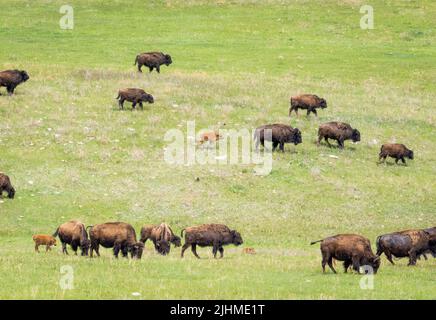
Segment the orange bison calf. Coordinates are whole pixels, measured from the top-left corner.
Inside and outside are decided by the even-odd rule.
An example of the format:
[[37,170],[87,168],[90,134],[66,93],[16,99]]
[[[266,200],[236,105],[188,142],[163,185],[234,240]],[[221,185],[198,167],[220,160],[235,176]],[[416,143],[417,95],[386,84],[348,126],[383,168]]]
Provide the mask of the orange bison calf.
[[240,233],[234,230],[230,230],[227,226],[220,224],[206,224],[198,226],[189,227],[181,231],[182,238],[185,230],[185,242],[182,248],[181,257],[183,258],[185,250],[190,246],[193,253],[197,258],[200,258],[196,251],[197,245],[201,247],[212,246],[215,259],[218,251],[220,252],[220,256],[222,259],[224,250],[223,246],[228,244],[241,245],[243,241]]
[[401,160],[403,164],[406,164],[405,158],[408,158],[412,160],[414,159],[414,155],[413,151],[408,149],[404,144],[384,144],[381,148],[379,155],[379,163],[384,162],[388,156],[394,158],[395,158],[395,163],[398,164],[398,161]]
[[321,241],[322,265],[323,272],[325,272],[326,263],[335,274],[336,272],[333,266],[333,259],[344,261],[343,266],[344,266],[345,274],[350,266],[356,271],[360,273],[360,267],[366,265],[372,267],[374,274],[376,273],[380,265],[380,256],[374,254],[371,248],[370,241],[366,238],[359,235],[351,234],[341,234],[312,242],[311,245]]
[[6,175],[2,173],[0,173],[0,198],[2,198],[3,192],[6,192],[8,194],[8,198],[13,199],[15,195],[15,190],[12,185],[9,177]]
[[46,247],[46,252],[49,250],[51,250],[51,246],[56,246],[56,240],[53,236],[41,234],[37,234],[32,237],[34,242],[35,242],[35,251],[38,252],[39,252],[39,246],[41,245],[45,245]]

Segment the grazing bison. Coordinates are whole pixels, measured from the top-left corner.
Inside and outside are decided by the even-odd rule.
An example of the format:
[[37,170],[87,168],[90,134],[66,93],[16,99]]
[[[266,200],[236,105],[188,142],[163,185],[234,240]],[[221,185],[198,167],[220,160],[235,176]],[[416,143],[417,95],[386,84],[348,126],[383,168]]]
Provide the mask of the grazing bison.
[[127,89],[123,89],[119,90],[118,95],[115,99],[119,99],[119,105],[120,109],[124,109],[124,101],[126,100],[130,102],[132,102],[132,110],[135,109],[136,104],[140,104],[139,105],[143,110],[143,102],[147,102],[151,104],[154,103],[154,99],[152,95],[145,92],[144,90],[135,88],[125,88]]
[[82,256],[87,256],[89,251],[90,243],[86,229],[84,224],[77,220],[73,220],[62,224],[58,227],[53,235],[53,237],[59,236],[62,246],[62,252],[68,255],[67,248],[67,244],[69,244],[77,256],[77,250],[80,246]]
[[145,243],[149,238],[153,243],[156,251],[164,256],[170,252],[170,242],[176,247],[181,246],[181,238],[174,234],[171,228],[167,224],[163,223],[159,225],[146,225],[141,228],[141,237],[140,241],[145,244]]
[[138,64],[137,65],[139,73],[143,71],[141,69],[144,64],[148,68],[151,73],[155,68],[158,73],[160,73],[160,66],[163,65],[169,66],[172,62],[171,56],[169,54],[165,54],[161,52],[149,52],[145,53],[137,54],[134,65]]
[[366,238],[359,235],[351,234],[342,234],[311,242],[311,245],[321,241],[322,265],[323,272],[325,272],[325,265],[327,264],[334,273],[337,273],[333,266],[333,259],[344,261],[343,266],[344,266],[345,274],[350,266],[356,271],[360,273],[360,267],[367,265],[372,267],[374,274],[377,273],[380,263],[380,257],[372,252],[370,241]]
[[291,116],[291,112],[294,110],[298,117],[298,109],[306,109],[307,111],[307,117],[312,111],[317,117],[317,113],[316,109],[318,108],[322,108],[323,109],[327,108],[327,104],[325,99],[321,98],[316,95],[310,94],[301,94],[303,95],[292,96],[290,99],[290,103],[289,116]]
[[269,124],[256,128],[254,135],[254,139],[256,142],[256,151],[258,151],[259,143],[264,146],[264,140],[272,141],[273,147],[273,152],[280,144],[280,150],[284,153],[284,143],[293,143],[296,145],[302,143],[302,139],[301,132],[298,128],[293,128],[290,126],[283,124]]
[[395,158],[395,163],[398,164],[398,161],[401,160],[403,164],[406,164],[405,158],[408,158],[412,160],[414,159],[414,155],[413,151],[408,149],[404,144],[384,144],[381,148],[379,155],[379,163],[384,162],[388,156],[394,158]]
[[32,238],[35,243],[35,251],[38,252],[39,252],[39,246],[41,245],[45,245],[46,247],[46,252],[49,250],[51,250],[51,246],[56,246],[56,239],[53,237],[49,235],[39,234],[35,235]]
[[397,258],[408,257],[409,261],[408,265],[415,265],[418,257],[433,249],[432,241],[436,241],[436,237],[427,230],[407,230],[379,236],[376,240],[377,251],[377,255],[384,253],[391,264],[394,264],[392,257],[393,256]]
[[344,149],[344,141],[350,139],[354,142],[360,141],[360,133],[357,129],[353,129],[349,124],[341,122],[329,122],[319,126],[318,135],[318,140],[317,144],[319,145],[323,137],[327,143],[330,148],[332,146],[327,139],[333,139],[338,142],[339,148]]
[[8,94],[11,95],[13,94],[16,87],[20,84],[27,81],[29,78],[29,76],[26,71],[22,70],[23,71],[17,70],[7,70],[5,71],[1,71],[0,74],[0,87],[6,87]]
[[230,230],[227,226],[220,224],[206,224],[198,226],[189,227],[181,231],[182,238],[185,230],[185,242],[182,248],[181,257],[183,258],[185,250],[190,246],[193,253],[197,258],[200,258],[196,251],[197,245],[201,247],[212,246],[215,259],[218,251],[220,252],[220,256],[222,259],[224,250],[223,246],[228,244],[241,245],[243,241],[240,233],[234,230]]
[[2,198],[3,194],[3,192],[6,192],[8,194],[8,198],[13,199],[15,195],[15,190],[12,185],[8,176],[2,173],[0,173],[0,198]]
[[93,257],[93,251],[95,251],[99,257],[99,244],[106,248],[113,248],[114,255],[117,259],[120,251],[122,252],[123,257],[128,257],[128,252],[132,253],[130,257],[140,259],[142,255],[144,244],[136,240],[136,233],[133,227],[129,224],[121,222],[107,222],[109,223],[100,224],[92,226],[88,226],[87,229],[91,228],[89,232],[91,243],[91,249],[90,256]]

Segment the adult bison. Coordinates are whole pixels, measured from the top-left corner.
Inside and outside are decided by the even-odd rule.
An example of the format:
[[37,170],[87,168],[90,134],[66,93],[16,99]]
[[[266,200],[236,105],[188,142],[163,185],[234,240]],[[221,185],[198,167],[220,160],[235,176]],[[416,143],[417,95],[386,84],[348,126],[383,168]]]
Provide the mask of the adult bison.
[[254,139],[256,143],[256,152],[259,148],[259,143],[264,146],[264,140],[272,141],[273,151],[279,146],[280,150],[284,153],[284,143],[292,143],[295,145],[302,143],[302,139],[301,132],[298,128],[293,128],[290,126],[283,124],[269,124],[256,128],[254,135]]
[[68,255],[67,248],[67,244],[69,244],[77,256],[77,250],[80,246],[82,256],[87,256],[90,246],[90,242],[85,226],[81,221],[73,220],[62,224],[58,227],[52,237],[58,236],[61,242],[62,246],[62,252]]
[[319,108],[323,109],[327,108],[327,103],[325,99],[321,98],[316,95],[310,94],[301,94],[303,95],[292,96],[290,99],[290,104],[289,115],[290,117],[293,110],[294,110],[298,117],[298,109],[303,109],[307,110],[307,117],[312,111],[317,117],[317,113],[316,109]]
[[90,256],[93,257],[93,251],[95,251],[99,257],[99,244],[106,248],[113,248],[114,255],[117,259],[120,251],[122,252],[123,257],[128,257],[128,252],[132,253],[130,257],[140,259],[142,255],[144,244],[136,240],[136,233],[133,227],[129,224],[121,222],[107,222],[109,223],[100,224],[92,226],[88,226],[87,229],[91,228],[89,232],[91,243],[91,247]]
[[183,258],[185,250],[190,246],[193,253],[197,258],[200,258],[196,251],[197,245],[201,247],[212,246],[215,259],[218,251],[220,252],[220,256],[222,259],[224,250],[223,245],[233,244],[237,246],[241,245],[243,242],[242,238],[239,232],[230,229],[226,226],[221,224],[205,224],[186,228],[181,231],[181,237],[185,231],[185,242],[182,248],[181,257]]
[[319,146],[322,139],[324,138],[329,147],[332,147],[328,140],[329,139],[333,139],[337,141],[339,148],[344,149],[344,141],[350,139],[354,142],[360,141],[360,133],[357,129],[353,129],[349,124],[341,122],[337,122],[333,121],[335,122],[330,122],[323,124],[319,126],[318,135],[318,140],[317,144]]
[[404,144],[399,144],[394,143],[390,144],[383,144],[380,151],[379,156],[379,163],[384,162],[388,156],[394,158],[395,158],[395,163],[398,164],[398,161],[401,160],[403,164],[406,164],[405,158],[409,158],[410,160],[414,160],[414,155],[413,151],[407,148]]
[[407,230],[379,236],[376,240],[377,251],[377,255],[384,253],[391,264],[394,264],[392,257],[393,256],[397,258],[408,257],[409,259],[408,266],[416,265],[417,258],[427,252],[434,250],[434,244],[436,244],[436,235],[432,234],[432,230],[424,230],[416,229],[414,230]]
[[0,72],[0,87],[6,87],[8,94],[11,95],[13,94],[16,87],[20,84],[26,82],[29,78],[29,76],[27,72],[23,70],[6,70]]
[[142,89],[134,88],[127,88],[125,89],[120,89],[116,98],[117,99],[119,100],[119,105],[120,109],[124,109],[124,101],[126,100],[130,102],[132,102],[132,110],[135,109],[136,104],[140,104],[139,105],[143,110],[143,102],[147,102],[151,104],[154,103],[154,99],[152,95],[147,93]]
[[325,272],[325,265],[327,264],[334,273],[337,273],[333,266],[333,259],[344,261],[343,266],[344,266],[345,274],[350,266],[356,271],[360,273],[360,267],[365,266],[370,266],[375,274],[377,272],[380,265],[380,257],[372,252],[370,241],[366,238],[362,236],[354,234],[341,234],[333,236],[324,239],[311,242],[312,245],[321,241],[322,265],[323,272]]
[[160,73],[160,66],[163,65],[169,66],[172,62],[171,56],[169,54],[165,54],[161,52],[147,52],[145,53],[137,54],[134,65],[138,64],[137,65],[139,73],[143,71],[141,69],[144,64],[148,68],[151,73],[155,68],[158,73]]
[[175,247],[181,246],[181,238],[174,234],[170,226],[165,223],[161,223],[160,225],[144,225],[141,229],[141,236],[140,241],[145,244],[145,243],[149,238],[153,243],[156,251],[164,256],[170,252],[170,246],[171,242]]
[[3,194],[3,192],[6,192],[8,196],[8,198],[13,199],[15,195],[15,190],[11,183],[9,176],[6,175],[2,173],[0,173],[0,198],[2,198]]

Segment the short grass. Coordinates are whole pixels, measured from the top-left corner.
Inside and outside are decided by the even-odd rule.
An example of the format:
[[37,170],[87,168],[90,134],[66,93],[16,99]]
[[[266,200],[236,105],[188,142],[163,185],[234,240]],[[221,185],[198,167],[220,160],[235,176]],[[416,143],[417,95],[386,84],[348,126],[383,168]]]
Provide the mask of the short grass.
[[[26,69],[32,78],[11,97],[0,96],[0,170],[9,174],[17,190],[16,200],[0,199],[0,298],[37,299],[138,299],[200,299],[432,299],[436,298],[436,260],[419,261],[417,267],[408,267],[405,259],[391,267],[384,258],[372,290],[361,290],[358,274],[321,274],[319,246],[310,246],[309,241],[339,233],[360,233],[373,240],[380,234],[402,229],[436,226],[436,149],[434,104],[436,96],[435,2],[431,1],[374,1],[375,30],[361,30],[359,8],[365,1],[128,1],[71,1],[75,14],[75,29],[67,31],[58,28],[60,1],[0,1],[5,10],[0,19],[0,69],[15,68]],[[202,260],[196,260],[189,251],[183,261],[175,248],[167,258],[156,255],[148,243],[142,261],[115,260],[107,249],[99,260],[61,255],[59,247],[48,253],[33,253],[32,233],[52,233],[60,223],[75,218],[91,224],[117,220],[132,223],[138,231],[142,224],[166,221],[178,232],[185,226],[213,222],[224,223],[240,231],[247,246],[256,248],[257,256],[241,255],[241,248],[227,247],[224,260],[213,260],[209,249],[199,249]],[[253,165],[170,166],[163,160],[165,131],[176,128],[186,130],[186,121],[195,120],[198,128],[215,128],[225,121],[227,128],[248,129],[270,122],[290,123],[303,131],[303,145],[286,147],[286,154],[275,153],[272,173],[264,177],[253,175]],[[360,144],[346,143],[346,150],[314,145],[318,124],[333,120],[347,121],[362,132]],[[326,98],[329,106],[317,118],[287,117],[289,95],[310,91]],[[156,101],[142,112],[118,111],[114,97],[121,87],[142,87],[154,95]],[[136,53],[157,49],[171,54],[175,63],[158,74],[138,74],[132,64]],[[403,166],[375,164],[381,143],[402,142],[414,150],[416,159]],[[62,265],[72,265],[74,272],[74,290],[61,290]]]

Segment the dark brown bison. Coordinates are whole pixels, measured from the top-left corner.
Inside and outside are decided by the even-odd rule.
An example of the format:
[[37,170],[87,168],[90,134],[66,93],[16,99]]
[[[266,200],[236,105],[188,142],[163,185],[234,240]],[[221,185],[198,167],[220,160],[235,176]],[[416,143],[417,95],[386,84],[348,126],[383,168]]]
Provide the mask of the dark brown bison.
[[183,258],[185,250],[190,246],[193,253],[197,258],[200,258],[196,251],[197,244],[199,247],[213,246],[213,253],[215,258],[218,251],[220,252],[220,256],[222,259],[224,250],[223,245],[233,244],[238,246],[243,243],[240,233],[234,230],[230,230],[227,226],[220,224],[206,224],[187,228],[186,228],[181,231],[181,237],[185,231],[185,242],[182,248],[181,257]]
[[73,220],[62,224],[58,227],[53,235],[53,237],[59,236],[62,246],[62,252],[68,255],[67,248],[67,244],[69,244],[77,256],[77,250],[80,246],[82,256],[87,256],[90,246],[90,241],[84,224],[77,220]]
[[174,234],[171,228],[167,224],[163,223],[159,225],[146,225],[141,228],[141,237],[140,241],[145,244],[145,243],[149,238],[153,243],[156,251],[164,256],[170,252],[170,246],[171,242],[175,247],[181,246],[181,238]]
[[379,156],[379,163],[384,162],[388,156],[394,158],[395,158],[395,163],[398,163],[399,160],[401,160],[403,164],[406,164],[405,158],[408,158],[412,160],[414,159],[414,155],[413,151],[408,149],[404,144],[383,144],[380,151]]
[[169,66],[172,62],[171,56],[169,54],[165,54],[161,52],[149,52],[145,53],[137,54],[134,65],[138,64],[137,65],[139,73],[143,71],[141,69],[144,64],[148,68],[151,73],[155,68],[158,73],[160,73],[160,66],[163,65]]
[[136,88],[127,88],[125,89],[120,89],[116,98],[117,99],[119,99],[119,105],[120,109],[124,109],[124,101],[126,100],[130,102],[132,102],[132,110],[135,109],[136,104],[140,104],[139,105],[143,110],[143,102],[147,102],[151,104],[154,103],[154,99],[152,95],[145,92],[144,90]]
[[5,71],[1,71],[0,74],[0,87],[6,87],[8,94],[11,95],[13,94],[16,87],[20,84],[27,81],[29,78],[29,76],[26,71],[22,70],[7,70]]
[[273,151],[279,146],[280,150],[284,152],[284,143],[293,143],[296,145],[302,143],[302,139],[301,132],[298,128],[293,128],[290,126],[283,124],[269,124],[256,128],[254,135],[254,139],[256,142],[256,151],[258,151],[259,143],[264,146],[264,140],[272,141]]
[[327,108],[327,104],[325,99],[321,98],[316,95],[310,94],[301,94],[303,95],[292,96],[290,99],[290,103],[289,116],[291,116],[291,112],[294,110],[298,117],[298,109],[306,109],[307,111],[307,117],[312,111],[317,117],[317,113],[316,109],[319,108],[323,108],[321,109]]
[[8,194],[8,198],[13,199],[15,195],[15,190],[12,185],[9,177],[6,175],[2,173],[0,173],[0,198],[2,198],[3,194],[3,192],[6,192]]
[[39,252],[39,246],[41,245],[45,245],[46,247],[46,252],[50,250],[51,250],[51,246],[56,246],[56,239],[53,237],[49,235],[41,234],[37,234],[36,236],[35,234],[32,238],[35,243],[35,251],[38,252]]
[[344,149],[344,141],[350,139],[354,142],[360,141],[360,133],[357,129],[353,129],[349,124],[341,122],[329,122],[319,126],[318,135],[318,140],[317,144],[319,145],[323,137],[327,143],[330,148],[332,146],[327,139],[333,139],[338,142],[339,148]]
[[341,234],[312,242],[311,245],[321,241],[322,265],[323,272],[325,272],[325,265],[327,264],[334,273],[337,273],[333,266],[333,259],[341,261],[344,261],[343,266],[346,273],[350,265],[356,271],[360,273],[360,267],[365,266],[370,266],[373,270],[374,274],[377,273],[380,263],[380,257],[372,252],[370,241],[366,238],[359,235],[351,234]]
[[409,261],[408,265],[416,265],[417,258],[429,251],[433,252],[434,247],[432,245],[434,240],[436,242],[436,236],[429,231],[416,229],[418,230],[407,230],[379,236],[376,241],[377,251],[377,255],[385,254],[389,262],[394,263],[392,257],[393,256],[397,258],[408,257]]
[[128,257],[128,252],[132,253],[130,257],[140,259],[142,255],[144,244],[136,240],[136,233],[133,227],[129,224],[121,222],[110,222],[91,226],[86,227],[91,228],[89,232],[91,243],[91,247],[90,256],[93,257],[93,251],[95,251],[99,257],[99,244],[106,248],[113,248],[114,255],[117,259],[120,251],[122,252],[123,257]]

